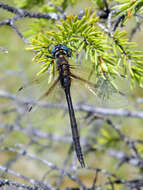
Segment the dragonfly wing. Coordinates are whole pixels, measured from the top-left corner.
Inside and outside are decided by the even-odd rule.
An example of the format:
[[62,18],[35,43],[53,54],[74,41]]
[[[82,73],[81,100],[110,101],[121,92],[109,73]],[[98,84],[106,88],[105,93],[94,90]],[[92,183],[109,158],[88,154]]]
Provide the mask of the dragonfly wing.
[[[72,73],[71,74],[72,79],[77,79],[77,81],[81,82],[82,86],[85,86],[86,88],[84,95],[87,94],[87,97],[85,101],[87,104],[88,102],[91,103],[93,105],[98,106],[112,108],[120,108],[127,107],[128,105],[128,99],[125,94],[121,92],[116,88],[113,85],[110,81],[102,79],[102,82],[101,80],[95,84],[79,76]],[[86,92],[89,91],[89,93]],[[79,93],[79,90],[78,91]]]
[[48,76],[47,72],[43,74],[40,75],[42,76],[36,76],[35,78],[35,76],[31,79],[26,82],[27,83],[19,87],[18,91],[21,91],[26,89],[29,88],[34,87],[32,86],[36,85],[36,87],[41,86],[41,83],[46,80],[47,81]]
[[71,73],[71,77],[79,80],[82,82],[91,86],[94,88],[97,88],[96,84],[92,83],[89,81],[85,79],[83,79],[83,78],[73,74],[74,73]]
[[[48,96],[55,87],[59,81],[59,76],[50,87],[47,92],[45,92],[41,97],[40,95],[40,99],[39,97],[37,101],[39,101],[46,97],[48,97]],[[31,104],[31,106],[28,111],[31,111],[33,106]]]
[[[44,75],[38,77],[38,76],[33,78],[33,79],[27,82],[27,84],[21,86],[16,94],[17,97],[22,99],[22,98],[26,100],[27,100],[28,104],[25,105],[27,111],[31,111],[33,105],[35,105],[37,101],[38,101],[47,96],[48,96],[54,87],[54,83],[56,85],[58,79],[57,78],[52,86],[50,86],[52,85],[48,83],[48,77],[47,73],[42,74]],[[49,90],[45,92],[46,89],[48,89]]]

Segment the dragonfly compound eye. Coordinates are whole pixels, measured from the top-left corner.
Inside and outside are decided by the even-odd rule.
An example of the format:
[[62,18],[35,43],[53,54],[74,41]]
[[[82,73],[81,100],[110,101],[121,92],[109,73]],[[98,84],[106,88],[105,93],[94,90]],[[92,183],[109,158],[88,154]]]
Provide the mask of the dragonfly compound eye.
[[64,45],[61,45],[61,47],[66,55],[69,57],[71,57],[72,51],[71,49]]
[[51,51],[50,53],[53,55],[55,54],[56,50],[55,46]]
[[63,45],[61,45],[61,48],[66,51],[68,51],[68,50],[67,46]]

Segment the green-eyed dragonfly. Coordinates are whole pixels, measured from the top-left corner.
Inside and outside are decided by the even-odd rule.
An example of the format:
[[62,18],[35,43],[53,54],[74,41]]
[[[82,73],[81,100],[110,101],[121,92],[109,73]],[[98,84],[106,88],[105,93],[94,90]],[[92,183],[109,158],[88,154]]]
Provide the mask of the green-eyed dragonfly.
[[[48,90],[48,91],[43,94],[38,100],[40,100],[44,97],[48,96],[57,84],[59,81],[61,85],[61,86],[64,91],[68,107],[68,109],[70,121],[72,133],[73,143],[76,154],[78,159],[80,163],[83,168],[85,167],[85,164],[83,156],[82,149],[80,144],[80,140],[75,114],[72,102],[70,88],[71,90],[71,83],[72,79],[76,79],[92,87],[97,89],[97,85],[95,85],[87,80],[80,77],[72,73],[72,66],[70,66],[70,65],[67,58],[71,57],[72,53],[72,50],[65,45],[59,44],[53,47],[51,51],[49,49],[49,54],[50,52],[51,56],[46,56],[48,57],[55,60],[57,68],[58,73],[58,77],[57,78]],[[24,88],[22,87],[18,90],[22,90]],[[29,111],[32,109],[32,105],[29,109]]]
[[[83,168],[85,167],[85,164],[81,147],[80,143],[80,139],[78,131],[77,124],[74,111],[72,102],[70,89],[71,85],[71,80],[73,79],[77,79],[93,87],[95,87],[95,85],[88,81],[76,75],[71,72],[71,66],[70,66],[68,61],[67,58],[71,57],[72,53],[72,50],[66,46],[61,44],[54,46],[51,51],[49,49],[51,56],[47,56],[50,58],[55,60],[56,62],[58,74],[58,76],[57,78],[48,90],[48,91],[43,94],[38,100],[40,100],[45,97],[48,96],[53,89],[57,84],[59,81],[61,85],[61,86],[65,93],[66,100],[67,102],[69,115],[72,133],[73,142],[75,151],[78,159],[80,163]],[[20,91],[24,88],[22,87],[18,90]],[[32,105],[29,109],[30,112],[32,108]]]
[[[51,58],[56,60],[57,69],[59,74],[58,78],[57,78],[51,87],[45,95],[48,95],[51,89],[60,81],[61,86],[63,89],[65,93],[66,99],[67,101],[69,114],[71,127],[74,146],[76,153],[78,159],[82,167],[85,167],[85,163],[84,160],[80,143],[79,135],[78,131],[77,124],[73,107],[70,91],[71,81],[71,77],[76,78],[77,78],[76,76],[72,74],[70,70],[70,66],[66,58],[67,57],[71,57],[72,50],[68,48],[67,47],[67,46],[59,44],[54,47],[53,48],[50,53],[52,54]],[[79,79],[83,80],[80,78],[79,78]]]

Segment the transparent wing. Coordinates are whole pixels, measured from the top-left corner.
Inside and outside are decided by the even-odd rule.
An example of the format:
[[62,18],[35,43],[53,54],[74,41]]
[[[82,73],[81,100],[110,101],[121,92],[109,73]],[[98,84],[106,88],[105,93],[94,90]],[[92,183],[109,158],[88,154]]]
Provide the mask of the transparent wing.
[[[83,78],[76,75],[72,74],[72,78],[78,82],[79,83],[81,83],[78,91],[78,94],[81,88],[82,90],[81,84],[84,85],[85,89],[84,88],[85,92],[81,94],[83,95],[81,96],[86,96],[86,100],[83,100],[87,103],[91,103],[92,105],[104,107],[113,108],[124,108],[128,107],[128,101],[127,90],[129,86],[127,88],[127,80],[125,83],[125,79],[122,83],[120,79],[120,85],[118,80],[117,82],[116,80],[115,84],[110,81],[106,79],[106,80],[102,78],[98,78],[97,82],[95,84],[93,80],[91,82]],[[115,86],[116,82],[118,86],[117,87]],[[126,91],[123,87],[124,86],[126,87]],[[121,87],[122,86],[122,89]],[[87,92],[88,91],[90,92]]]
[[[74,76],[72,77],[73,81],[77,81],[80,87],[79,86],[78,93],[82,87],[83,83],[85,88],[85,93],[83,89],[82,96],[85,96],[87,93],[86,99],[88,104],[88,102],[96,106],[106,107],[111,108],[126,108],[130,105],[128,101],[130,92],[129,92],[130,87],[129,80],[125,79],[124,76],[119,76],[113,80],[114,79],[111,80],[107,77],[105,72],[105,77],[103,76],[97,77],[97,75],[96,74],[92,72],[92,65],[90,65],[83,61],[81,65],[77,63],[77,65],[71,65],[71,71]],[[90,93],[86,92],[89,91]]]
[[48,78],[48,73],[46,73],[39,77],[34,77],[33,79],[28,81],[27,84],[21,86],[16,89],[18,89],[16,94],[17,98],[22,99],[24,100],[25,104],[23,104],[23,109],[27,112],[32,110],[32,108],[37,109],[39,104],[39,101],[47,101],[43,99],[47,97],[49,101],[54,98],[53,97],[53,95],[56,101],[56,94],[55,96],[53,92],[54,88],[58,88],[59,90],[59,85],[56,86],[57,82],[58,84],[58,79],[54,78],[52,82],[49,85]]

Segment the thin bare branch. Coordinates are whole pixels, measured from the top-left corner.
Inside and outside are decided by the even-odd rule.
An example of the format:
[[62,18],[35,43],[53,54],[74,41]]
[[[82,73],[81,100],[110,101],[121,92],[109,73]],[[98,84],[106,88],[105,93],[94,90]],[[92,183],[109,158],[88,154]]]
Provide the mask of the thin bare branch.
[[[77,110],[85,112],[87,112],[91,113],[96,116],[98,115],[99,117],[102,116],[113,116],[126,117],[135,118],[139,118],[143,119],[143,112],[139,111],[131,111],[127,109],[113,109],[105,108],[95,107],[90,105],[86,105],[82,104],[83,105],[74,105],[74,109]],[[3,98],[9,99],[14,101],[18,103],[25,104],[38,105],[40,107],[55,108],[59,109],[63,109],[67,110],[67,106],[62,104],[56,104],[42,101],[38,102],[30,100],[26,98],[20,98],[13,94],[7,93],[9,92],[3,91],[1,89],[0,93],[0,97]]]

